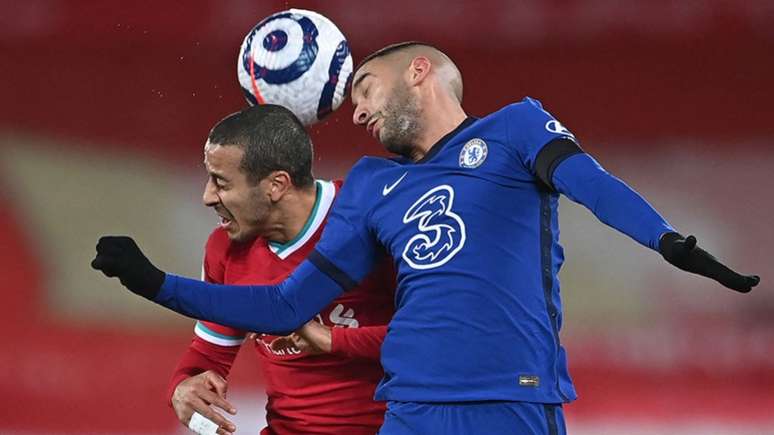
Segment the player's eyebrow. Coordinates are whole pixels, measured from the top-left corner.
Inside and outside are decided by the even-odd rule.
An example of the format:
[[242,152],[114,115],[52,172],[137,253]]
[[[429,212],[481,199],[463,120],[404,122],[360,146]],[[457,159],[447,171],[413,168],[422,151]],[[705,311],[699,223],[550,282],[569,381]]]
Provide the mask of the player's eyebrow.
[[365,72],[359,77],[355,80],[352,86],[352,90],[353,89],[359,85],[365,78],[372,75],[370,72]]
[[216,172],[212,171],[208,171],[209,175],[214,178],[221,181],[228,182],[229,180],[227,178],[220,174]]
[[207,165],[206,159],[203,163],[203,165],[208,175],[214,178],[222,180],[227,182],[229,181],[226,177],[221,174],[210,169]]

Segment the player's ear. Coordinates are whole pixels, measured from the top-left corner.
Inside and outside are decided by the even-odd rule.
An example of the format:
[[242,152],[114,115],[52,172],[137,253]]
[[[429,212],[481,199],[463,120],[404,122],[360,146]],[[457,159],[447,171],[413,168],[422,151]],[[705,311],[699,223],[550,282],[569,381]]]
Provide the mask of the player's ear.
[[416,85],[422,82],[429,74],[431,70],[432,65],[428,57],[422,56],[418,56],[413,58],[409,66],[409,83],[412,85]]
[[292,186],[291,178],[288,172],[280,170],[272,172],[268,177],[269,181],[269,187],[268,194],[272,202],[278,202]]

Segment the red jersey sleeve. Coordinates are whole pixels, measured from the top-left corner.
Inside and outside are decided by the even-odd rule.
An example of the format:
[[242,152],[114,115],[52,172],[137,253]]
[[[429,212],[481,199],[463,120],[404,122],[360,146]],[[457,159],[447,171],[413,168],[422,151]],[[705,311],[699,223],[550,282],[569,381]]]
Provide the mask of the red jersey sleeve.
[[[217,229],[211,233],[206,245],[202,273],[202,280],[207,282],[221,284],[225,283],[225,271],[226,257],[229,245],[229,240],[227,235],[224,230]],[[195,328],[195,332],[196,336],[207,342],[221,346],[240,346],[246,335],[244,331],[210,322],[204,321],[197,321]]]
[[[197,321],[194,331],[195,335],[189,347],[180,360],[173,374],[168,387],[167,400],[171,405],[171,399],[178,384],[189,377],[211,370],[226,378],[237,355],[245,336],[245,332],[205,321]],[[204,281],[215,283],[224,283],[224,260],[228,243],[227,236],[221,231],[215,230],[210,236],[207,242],[203,264],[202,277]]]
[[234,345],[229,347],[216,345],[203,340],[197,336],[195,336],[186,352],[183,355],[174,371],[167,390],[167,401],[171,406],[171,399],[178,384],[189,377],[197,375],[206,371],[211,370],[215,372],[224,378],[227,378],[231,367],[238,353],[240,347]]
[[353,358],[364,358],[379,361],[380,357],[380,350],[387,331],[387,325],[381,325],[377,326],[367,326],[356,328],[331,328],[331,353]]

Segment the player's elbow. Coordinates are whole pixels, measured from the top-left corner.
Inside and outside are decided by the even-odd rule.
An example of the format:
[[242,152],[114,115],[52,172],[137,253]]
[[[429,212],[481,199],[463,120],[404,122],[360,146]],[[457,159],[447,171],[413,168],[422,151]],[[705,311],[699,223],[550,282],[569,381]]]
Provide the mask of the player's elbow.
[[289,297],[286,293],[282,291],[281,286],[278,286],[273,289],[273,305],[275,308],[273,311],[272,320],[269,325],[269,330],[261,331],[275,335],[286,335],[297,330],[305,324],[315,313],[310,314],[303,312],[303,306],[297,298]]

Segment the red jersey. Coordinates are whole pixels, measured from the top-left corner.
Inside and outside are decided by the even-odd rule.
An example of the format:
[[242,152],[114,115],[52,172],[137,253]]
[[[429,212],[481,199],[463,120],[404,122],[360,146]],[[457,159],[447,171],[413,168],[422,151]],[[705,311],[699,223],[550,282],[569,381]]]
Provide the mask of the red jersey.
[[[379,361],[379,350],[394,310],[393,296],[395,285],[394,270],[388,261],[358,286],[340,296],[317,315],[317,320],[332,328],[332,353],[313,355],[294,350],[274,352],[268,345],[277,337],[263,334],[253,342],[266,383],[268,428],[262,434],[375,434],[383,421],[385,404],[373,400],[375,387],[383,375]],[[260,238],[244,243],[232,243],[224,230],[218,228],[210,235],[206,247],[203,273],[205,281],[227,284],[275,284],[281,282],[303,261],[316,245],[341,182],[318,181],[316,202],[305,226],[293,240],[281,245]],[[226,377],[247,332],[203,321],[196,323],[194,340],[175,371],[169,389],[170,398],[177,384],[188,377],[211,369]]]

